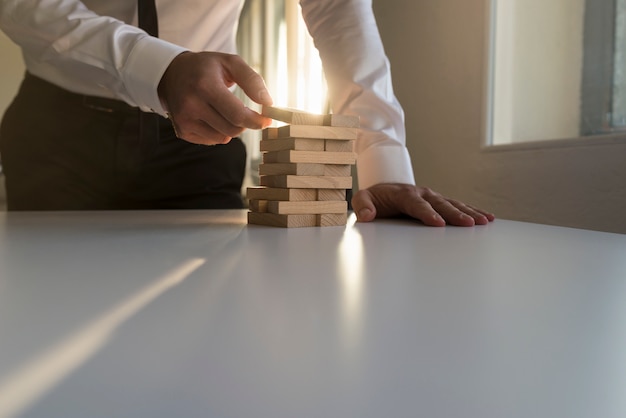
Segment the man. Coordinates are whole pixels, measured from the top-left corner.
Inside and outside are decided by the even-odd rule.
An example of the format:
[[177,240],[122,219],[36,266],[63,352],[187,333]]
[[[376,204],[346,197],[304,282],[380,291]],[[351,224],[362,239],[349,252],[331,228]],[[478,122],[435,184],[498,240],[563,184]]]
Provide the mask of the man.
[[[142,0],[103,1],[91,0],[0,0],[0,27],[22,48],[28,72],[17,97],[5,115],[0,132],[0,148],[5,168],[9,210],[56,209],[226,208],[242,206],[239,191],[244,172],[245,150],[237,137],[244,129],[261,129],[271,121],[243,105],[228,89],[237,83],[254,102],[267,105],[273,102],[263,81],[235,52],[234,33],[243,2],[234,0],[158,1],[158,28],[151,4]],[[427,188],[415,186],[409,155],[405,146],[405,130],[402,110],[393,93],[389,68],[371,8],[371,0],[301,0],[303,16],[321,56],[329,86],[331,105],[335,113],[360,115],[363,126],[356,144],[359,189],[351,202],[360,222],[404,213],[432,226],[487,224],[494,215],[445,197]]]

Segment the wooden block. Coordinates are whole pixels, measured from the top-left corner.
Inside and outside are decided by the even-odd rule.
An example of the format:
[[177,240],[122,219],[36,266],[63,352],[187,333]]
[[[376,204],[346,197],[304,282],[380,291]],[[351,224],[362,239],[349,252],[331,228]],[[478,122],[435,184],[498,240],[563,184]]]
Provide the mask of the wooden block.
[[267,208],[268,212],[278,214],[316,214],[339,213],[347,213],[347,201],[323,201],[301,202],[277,201],[269,201]]
[[317,189],[317,200],[322,201],[346,201],[346,189]]
[[[291,163],[274,163],[270,164],[259,164],[259,175],[297,175],[320,176],[325,175],[327,165],[321,164]],[[350,171],[346,174],[350,176]],[[336,166],[340,168],[345,166]],[[342,173],[337,175],[343,175]]]
[[262,106],[261,114],[272,119],[295,125],[324,125],[325,115],[310,113],[293,109],[268,106]]
[[263,106],[261,112],[264,116],[293,125],[311,125],[324,126],[347,127],[358,128],[360,125],[360,118],[357,116],[331,114],[323,115],[316,114],[293,109],[269,106]]
[[324,169],[323,176],[335,176],[342,177],[351,176],[351,165],[323,164]]
[[247,198],[252,201],[257,200],[290,201],[296,201],[337,200],[346,201],[346,189],[311,189],[293,188],[289,189],[285,188],[255,187],[247,188]]
[[354,140],[347,141],[333,140],[328,139],[323,142],[325,142],[325,146],[324,150],[332,152],[354,152]]
[[255,187],[247,188],[247,198],[253,200],[269,200],[292,201],[308,201],[317,200],[317,190],[313,189],[309,189],[291,188],[293,189],[281,188]]
[[303,138],[331,139],[340,140],[356,140],[359,129],[347,127],[315,126],[295,125],[287,125],[278,128],[278,138],[288,138],[286,137]]
[[[325,142],[317,139],[295,138],[285,138],[283,139],[269,139],[260,141],[260,151],[296,150],[307,151],[325,151]],[[345,141],[335,141],[338,142],[347,142]]]
[[259,175],[289,175],[312,176],[326,176],[345,177],[351,175],[351,165],[323,164],[301,163],[261,163],[259,166]]
[[271,226],[291,228],[294,227],[312,227],[317,226],[317,214],[287,215],[271,213],[248,212],[248,223],[251,224]]
[[262,186],[282,188],[302,188],[325,189],[348,189],[352,187],[352,177],[315,176],[278,175],[273,176],[260,176],[260,182]]
[[324,126],[346,127],[359,128],[360,126],[360,119],[358,116],[344,115],[331,114],[325,115],[324,122]]
[[261,200],[251,199],[249,202],[249,209],[254,212],[267,212],[268,201],[266,200]]
[[345,226],[347,222],[347,211],[342,213],[334,213],[320,214],[316,215],[317,217],[317,226],[325,227],[328,226]]
[[263,154],[263,163],[308,163],[331,164],[354,164],[356,160],[356,154],[348,152],[309,151],[304,151],[285,150],[281,151],[267,152]]
[[262,138],[263,140],[270,139],[274,139],[278,137],[278,128],[276,127],[269,127],[262,130]]

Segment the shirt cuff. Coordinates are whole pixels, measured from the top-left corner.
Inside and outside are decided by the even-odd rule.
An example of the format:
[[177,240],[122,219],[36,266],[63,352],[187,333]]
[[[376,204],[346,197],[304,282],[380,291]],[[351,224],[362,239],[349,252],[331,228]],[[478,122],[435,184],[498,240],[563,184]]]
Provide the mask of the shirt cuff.
[[174,58],[180,54],[187,51],[187,49],[157,38],[146,36],[137,41],[129,57],[123,73],[124,83],[131,98],[141,110],[148,112],[154,112],[164,116],[168,115],[158,96],[158,85],[165,71]]
[[358,155],[356,163],[359,189],[365,189],[377,184],[384,183],[398,183],[415,185],[415,181],[410,156],[407,149],[403,146],[399,145],[386,145],[369,147]]

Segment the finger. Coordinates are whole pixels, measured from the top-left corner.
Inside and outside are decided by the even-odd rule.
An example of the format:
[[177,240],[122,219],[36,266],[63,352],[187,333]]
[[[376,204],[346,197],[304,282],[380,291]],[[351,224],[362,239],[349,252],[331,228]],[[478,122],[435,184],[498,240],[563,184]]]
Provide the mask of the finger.
[[353,195],[352,201],[352,207],[356,215],[359,222],[369,222],[375,219],[376,215],[376,208],[373,202],[371,193],[367,190],[361,190]]
[[452,204],[460,210],[469,215],[473,217],[477,225],[484,225],[496,219],[494,214],[464,203],[453,199],[448,199],[450,202]]
[[265,117],[245,106],[242,101],[237,98],[224,84],[215,86],[210,89],[206,89],[207,95],[204,100],[207,108],[212,105],[213,109],[226,121],[231,125],[239,128],[260,129],[268,126],[272,123],[271,119]]
[[481,209],[475,207],[471,205],[467,205],[466,203],[466,206],[478,212],[487,218],[488,221],[491,222],[495,220],[495,216],[493,213],[485,211]]
[[446,221],[433,207],[430,203],[416,193],[411,193],[407,199],[405,199],[402,205],[402,212],[423,222],[425,225],[438,227],[446,225]]
[[448,199],[449,203],[467,215],[471,216],[473,218],[476,225],[484,225],[490,222],[489,221],[488,218],[482,213],[478,210],[462,202],[452,199]]
[[227,66],[227,70],[231,77],[232,81],[239,85],[239,86],[246,94],[251,99],[257,103],[264,105],[272,105],[273,101],[262,77],[248,65],[245,62],[242,58],[236,55],[233,55],[226,60]]
[[427,196],[428,201],[432,206],[443,218],[449,224],[457,226],[474,226],[475,222],[474,218],[452,204],[451,202],[439,195]]
[[202,122],[221,134],[226,137],[237,137],[246,129],[239,126],[234,125],[227,120],[211,105],[206,105],[201,108],[202,112],[195,116],[195,120]]
[[[245,128],[234,125],[227,120],[212,106],[196,99],[191,101],[180,111],[176,114],[172,116],[176,123],[177,136],[187,140],[193,136],[203,137],[202,143],[208,142],[211,143],[222,143],[222,139],[216,139],[216,137],[223,138],[230,138],[238,136],[245,130]],[[198,144],[198,139],[194,139],[193,142]]]
[[224,135],[217,131],[207,124],[198,120],[184,125],[180,125],[174,120],[170,118],[175,133],[178,138],[194,144],[207,145],[227,144],[232,138]]

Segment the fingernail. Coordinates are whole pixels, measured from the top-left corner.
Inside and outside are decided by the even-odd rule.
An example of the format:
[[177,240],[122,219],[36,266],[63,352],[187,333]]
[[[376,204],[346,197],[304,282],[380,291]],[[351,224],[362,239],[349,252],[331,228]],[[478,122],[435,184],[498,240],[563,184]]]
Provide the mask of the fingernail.
[[367,208],[364,208],[359,211],[358,212],[358,219],[360,220],[366,218],[370,216],[372,211],[371,210]]
[[269,93],[266,89],[261,89],[259,92],[258,96],[260,101],[264,104],[271,104],[274,102],[273,101]]

